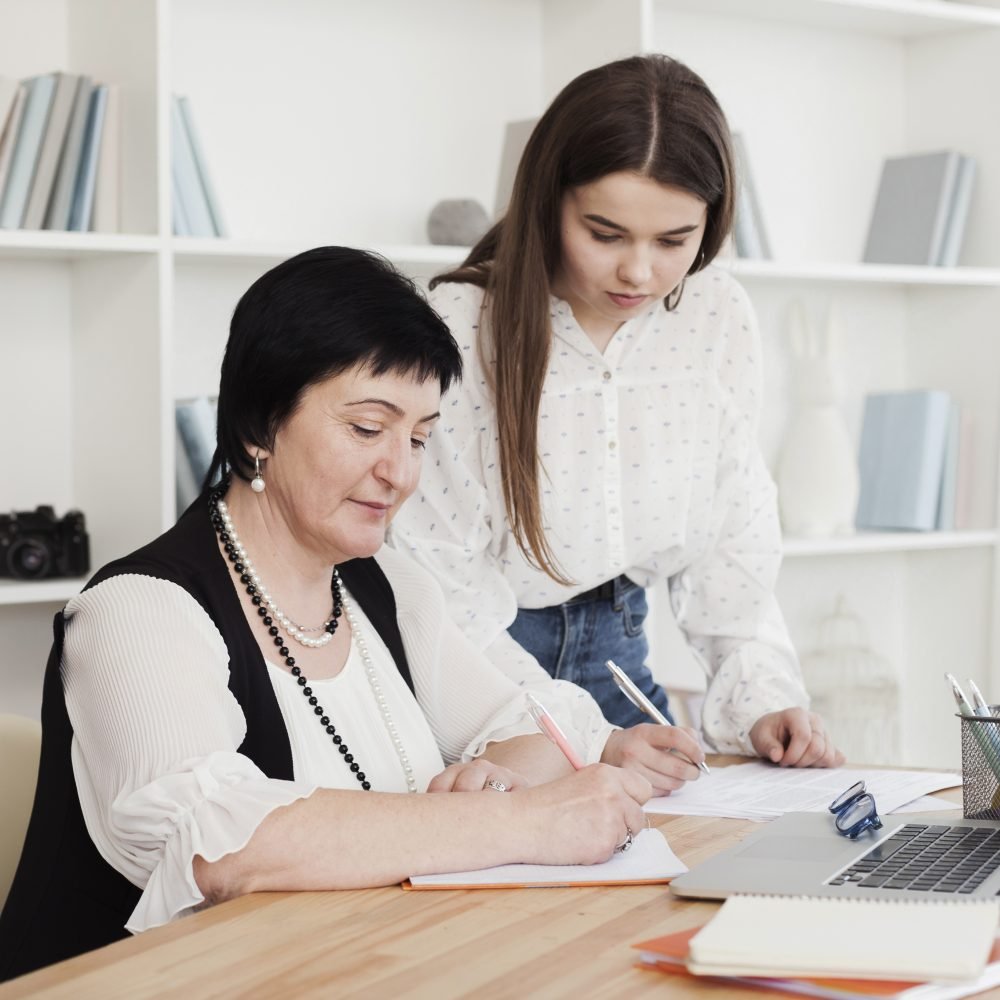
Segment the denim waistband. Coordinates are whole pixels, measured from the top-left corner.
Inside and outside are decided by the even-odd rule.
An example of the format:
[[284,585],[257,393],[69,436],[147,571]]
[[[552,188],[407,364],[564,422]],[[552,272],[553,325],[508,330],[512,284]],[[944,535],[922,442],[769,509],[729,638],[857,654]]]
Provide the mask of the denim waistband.
[[600,584],[583,593],[578,595],[563,603],[571,605],[600,600],[613,600],[616,596],[616,586],[618,593],[633,582],[624,575],[621,575],[613,579]]

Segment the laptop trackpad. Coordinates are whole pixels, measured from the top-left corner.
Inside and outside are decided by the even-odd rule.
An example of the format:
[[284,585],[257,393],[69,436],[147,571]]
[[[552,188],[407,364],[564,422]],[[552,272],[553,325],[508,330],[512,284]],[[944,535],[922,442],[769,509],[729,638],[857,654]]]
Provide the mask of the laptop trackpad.
[[743,857],[774,860],[811,862],[834,859],[844,853],[844,841],[837,839],[798,837],[781,837],[775,836],[760,840],[737,853],[736,857]]

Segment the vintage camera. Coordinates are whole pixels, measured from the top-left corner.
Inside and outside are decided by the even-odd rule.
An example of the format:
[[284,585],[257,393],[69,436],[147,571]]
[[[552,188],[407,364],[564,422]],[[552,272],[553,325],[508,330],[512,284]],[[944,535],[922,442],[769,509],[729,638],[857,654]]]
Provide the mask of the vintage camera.
[[56,518],[53,508],[49,506],[38,506],[35,510],[0,514],[0,576],[24,580],[82,576],[90,569],[89,538],[85,530],[84,514],[72,509],[61,519]]

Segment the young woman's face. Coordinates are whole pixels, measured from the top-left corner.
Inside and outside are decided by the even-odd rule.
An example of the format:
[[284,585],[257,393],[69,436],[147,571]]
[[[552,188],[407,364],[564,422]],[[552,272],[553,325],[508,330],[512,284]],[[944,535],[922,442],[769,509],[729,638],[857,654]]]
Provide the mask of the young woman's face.
[[684,189],[663,184],[630,172],[618,172],[565,192],[561,210],[561,259],[552,292],[569,303],[580,326],[593,338],[606,342],[621,324],[668,295],[680,283],[698,255],[707,218],[707,203]]
[[426,441],[440,409],[440,387],[436,377],[423,381],[392,373],[377,376],[362,367],[332,377],[307,389],[295,411],[278,431],[265,468],[266,493],[261,495],[280,515],[300,544],[332,563],[373,554],[382,546],[390,519],[417,486]]

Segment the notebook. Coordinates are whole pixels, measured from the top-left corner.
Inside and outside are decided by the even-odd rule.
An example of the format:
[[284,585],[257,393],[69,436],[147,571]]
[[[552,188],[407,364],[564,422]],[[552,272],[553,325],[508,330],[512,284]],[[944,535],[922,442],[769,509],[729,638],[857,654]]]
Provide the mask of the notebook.
[[722,899],[737,893],[884,899],[957,899],[992,898],[1000,891],[1000,822],[969,819],[942,822],[941,813],[909,813],[898,816],[883,816],[883,828],[865,832],[853,841],[836,832],[831,814],[827,813],[789,813],[756,830],[739,843],[707,860],[671,882],[670,891],[677,896]]
[[[720,984],[751,986],[770,991],[803,995],[833,1000],[864,1000],[869,997],[884,1000],[953,1000],[978,993],[1000,984],[1000,938],[994,938],[988,962],[982,974],[971,979],[942,981],[914,980],[911,976],[902,980],[813,976],[776,977],[762,976],[711,976],[710,981]],[[639,951],[638,967],[688,979],[698,978],[687,966],[690,941],[702,928],[694,927],[637,943],[631,946]]]
[[472,871],[419,876],[413,876],[402,885],[405,890],[442,889],[560,887],[584,885],[628,885],[662,883],[686,871],[687,867],[676,857],[663,835],[657,829],[646,829],[636,835],[629,850],[612,856],[606,863],[591,865],[556,865],[512,864]]
[[1000,918],[1000,903],[994,900],[930,901],[811,898],[790,898],[746,895],[730,897],[710,922],[690,940],[687,964],[691,971],[701,975],[750,975],[776,977],[809,975],[852,978],[954,980],[970,979],[982,974],[990,954]]

